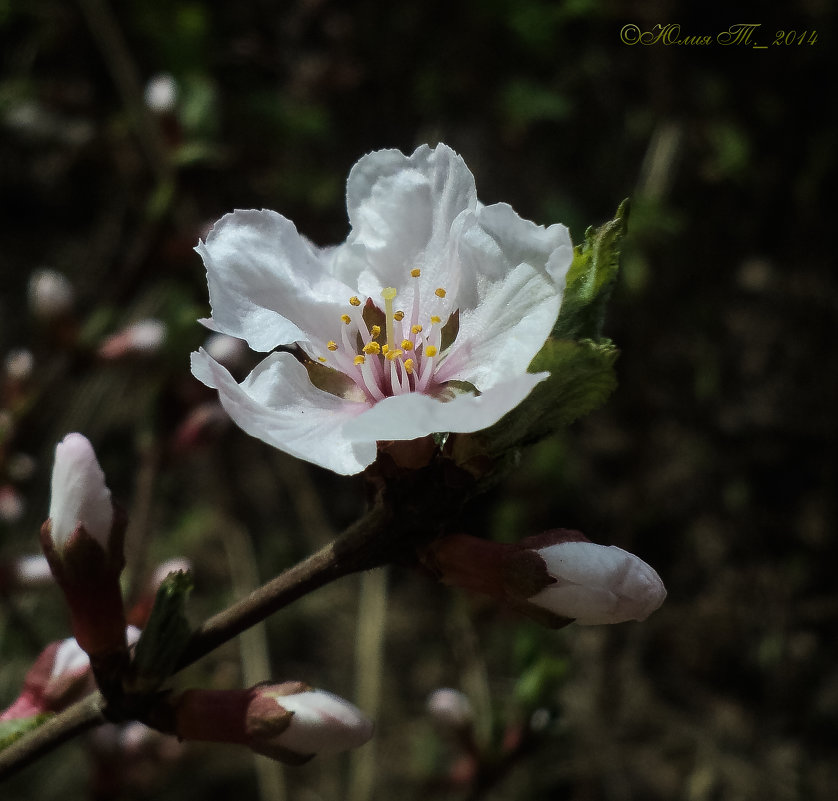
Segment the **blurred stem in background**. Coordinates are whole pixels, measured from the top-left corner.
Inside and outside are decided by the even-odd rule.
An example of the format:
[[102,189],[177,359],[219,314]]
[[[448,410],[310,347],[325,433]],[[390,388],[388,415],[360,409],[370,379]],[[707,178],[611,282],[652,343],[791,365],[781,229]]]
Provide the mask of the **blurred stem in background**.
[[[361,577],[355,644],[356,702],[374,721],[379,718],[382,684],[383,656],[387,614],[388,582],[388,568],[381,568],[363,573]],[[347,801],[369,801],[373,796],[376,774],[376,740],[374,739],[363,748],[352,752],[348,792]]]

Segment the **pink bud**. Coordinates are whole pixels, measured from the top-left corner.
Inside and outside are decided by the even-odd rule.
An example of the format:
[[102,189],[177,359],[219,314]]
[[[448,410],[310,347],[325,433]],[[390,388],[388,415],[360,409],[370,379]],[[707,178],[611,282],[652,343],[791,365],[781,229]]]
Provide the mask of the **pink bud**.
[[52,543],[58,552],[62,552],[70,537],[79,525],[103,548],[107,549],[114,517],[110,491],[105,484],[105,477],[90,443],[82,434],[70,433],[56,447],[51,487],[50,519]]
[[57,446],[53,471],[50,516],[41,529],[41,544],[53,574],[64,593],[69,608],[73,633],[81,646],[91,657],[100,687],[106,671],[115,675],[126,663],[125,622],[119,577],[124,566],[123,541],[126,521],[123,514],[116,515],[110,493],[90,442],[81,434],[71,433]]
[[666,596],[664,585],[655,570],[638,557],[616,546],[605,546],[582,540],[561,542],[537,549],[536,553],[543,559],[547,572],[554,582],[527,599],[530,603],[548,610],[554,614],[575,619],[578,624],[589,625],[625,622],[631,620],[644,620],[662,604]]

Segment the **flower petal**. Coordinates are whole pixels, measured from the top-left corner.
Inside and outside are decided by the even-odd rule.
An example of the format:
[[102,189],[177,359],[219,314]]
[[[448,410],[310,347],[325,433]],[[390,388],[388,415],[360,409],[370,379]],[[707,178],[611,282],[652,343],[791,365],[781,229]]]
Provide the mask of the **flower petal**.
[[478,396],[466,392],[447,402],[419,393],[409,393],[384,399],[347,423],[343,429],[343,434],[352,441],[386,440],[409,440],[440,432],[454,432],[465,433],[477,431],[492,425],[521,402],[548,373],[525,374],[513,380],[500,383]]
[[468,381],[484,391],[502,379],[524,372],[549,335],[558,316],[567,272],[572,260],[572,248],[567,227],[558,224],[545,228],[520,218],[506,203],[480,208],[473,225],[467,226],[459,243],[459,261],[463,276],[459,295],[460,313],[459,333],[445,363],[440,365],[437,378],[441,381],[454,379]]
[[279,345],[312,340],[325,342],[332,338],[348,300],[355,292],[330,275],[321,259],[308,242],[285,217],[273,211],[238,210],[218,220],[206,240],[196,247],[206,266],[213,317],[209,326],[215,330],[245,339],[254,350],[267,351]]
[[316,388],[310,381],[305,367],[288,353],[272,353],[259,364],[240,386],[227,370],[202,351],[192,354],[192,372],[203,383],[218,390],[221,403],[236,424],[249,434],[291,455],[314,463],[340,474],[353,474],[361,471],[375,460],[376,454],[376,441],[349,440],[342,432],[343,425],[368,407],[364,404],[345,400]]
[[477,202],[474,178],[461,157],[445,145],[440,144],[432,150],[425,144],[408,157],[396,150],[385,150],[365,155],[351,170],[347,184],[347,205],[352,230],[342,251],[334,255],[336,273],[348,282],[354,278],[360,291],[376,300],[382,288],[404,286],[411,268],[421,268],[425,281],[434,288],[441,286],[455,292],[457,275],[449,255],[453,223],[463,211],[476,209]]

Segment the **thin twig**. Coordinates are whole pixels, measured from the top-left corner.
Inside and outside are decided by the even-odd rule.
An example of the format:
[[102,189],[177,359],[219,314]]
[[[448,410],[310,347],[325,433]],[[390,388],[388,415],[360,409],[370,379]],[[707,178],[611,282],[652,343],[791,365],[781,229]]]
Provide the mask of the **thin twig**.
[[100,693],[96,692],[69,707],[0,752],[0,780],[18,771],[77,735],[106,722],[103,712],[104,701]]
[[349,528],[339,537],[317,552],[260,587],[249,595],[206,621],[194,631],[176,669],[181,670],[275,612],[312,591],[340,577],[381,565],[385,560],[376,548],[383,526],[384,512],[376,507]]
[[[386,513],[380,507],[375,507],[330,544],[253,592],[247,597],[208,620],[193,633],[177,668],[182,669],[298,598],[340,577],[384,564],[388,554],[380,549],[381,534],[385,532]],[[28,733],[0,753],[0,778],[10,775],[74,736],[105,721],[102,709],[103,700],[98,692],[58,714],[40,727]]]

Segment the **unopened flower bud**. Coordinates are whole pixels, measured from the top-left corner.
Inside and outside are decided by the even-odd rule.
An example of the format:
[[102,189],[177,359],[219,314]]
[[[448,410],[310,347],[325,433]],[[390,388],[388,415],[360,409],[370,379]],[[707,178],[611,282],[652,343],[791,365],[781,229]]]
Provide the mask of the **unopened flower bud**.
[[51,269],[40,269],[32,275],[29,282],[28,293],[30,307],[35,316],[46,321],[51,321],[68,315],[72,308],[74,301],[74,291],[71,283],[65,276]]
[[534,550],[544,562],[548,575],[554,581],[529,598],[528,602],[561,616],[572,618],[580,625],[591,625],[644,620],[662,604],[666,596],[666,590],[657,572],[640,558],[616,546],[602,546],[583,539],[561,541]]
[[435,721],[442,726],[453,729],[462,729],[471,725],[474,717],[474,710],[468,697],[461,691],[451,688],[439,688],[431,693],[426,702],[426,709]]
[[666,591],[658,574],[642,560],[618,547],[597,545],[578,532],[558,529],[513,544],[495,543],[464,535],[446,537],[433,544],[429,552],[429,564],[445,582],[498,598],[507,604],[551,626],[561,626],[573,621],[585,625],[643,620],[664,602]]
[[248,351],[247,343],[243,340],[226,334],[214,332],[209,336],[204,344],[204,349],[210,356],[229,370],[233,371],[242,366]]
[[80,525],[104,550],[108,546],[114,515],[110,492],[105,483],[105,477],[90,443],[82,434],[70,433],[57,445],[52,476],[49,516],[51,523],[51,540],[56,550],[62,552],[71,536]]
[[15,523],[21,518],[25,510],[25,505],[24,500],[20,492],[13,485],[4,485],[0,487],[0,521],[10,524]]
[[332,754],[361,746],[371,738],[374,725],[354,705],[328,692],[312,689],[299,681],[279,684],[259,684],[247,690],[194,690],[185,692],[175,700],[173,732],[184,739],[236,743],[246,745],[256,752],[287,763],[300,764],[319,754]]
[[26,381],[31,377],[34,367],[34,357],[31,351],[25,348],[19,348],[9,351],[6,355],[4,362],[4,369],[6,376],[11,382],[22,383]]
[[159,351],[166,338],[166,326],[162,321],[155,319],[145,319],[132,324],[106,338],[101,344],[98,351],[100,357],[109,360],[114,360],[131,356],[138,356],[151,355]]
[[[0,715],[0,721],[29,717],[46,712],[58,712],[94,689],[94,685],[89,657],[73,637],[50,644],[43,650],[25,676],[22,690],[18,699]],[[139,637],[140,631],[131,626],[126,633],[128,643],[135,643]]]
[[80,645],[92,658],[97,674],[104,663],[121,663],[125,656],[125,619],[118,577],[124,565],[123,544],[125,521],[122,515],[116,515],[110,493],[90,442],[81,433],[68,434],[57,447],[52,477],[50,516],[41,529],[41,543],[52,572],[65,595],[69,607],[73,631]]
[[144,97],[147,107],[152,111],[158,114],[167,114],[174,111],[178,95],[178,86],[174,77],[168,73],[158,73],[149,80],[145,88]]

